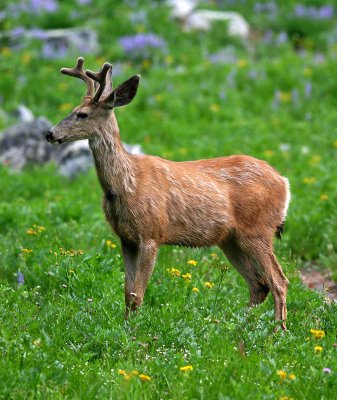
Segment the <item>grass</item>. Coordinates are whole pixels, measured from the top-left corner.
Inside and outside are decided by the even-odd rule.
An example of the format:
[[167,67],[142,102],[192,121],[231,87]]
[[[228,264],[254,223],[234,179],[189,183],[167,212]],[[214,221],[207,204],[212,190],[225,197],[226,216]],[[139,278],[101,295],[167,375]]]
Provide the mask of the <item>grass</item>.
[[[116,112],[124,141],[142,144],[145,152],[176,160],[205,158],[242,153],[265,159],[290,179],[293,195],[283,241],[275,243],[277,255],[290,281],[288,300],[289,317],[288,332],[273,334],[273,304],[271,296],[261,305],[247,312],[248,291],[244,281],[217,249],[162,248],[141,311],[128,320],[124,321],[123,266],[118,239],[112,234],[104,220],[100,206],[101,191],[94,171],[69,182],[58,175],[54,166],[32,167],[17,175],[4,166],[0,168],[1,301],[0,314],[0,399],[34,398],[203,399],[330,399],[336,391],[336,349],[337,307],[324,301],[324,296],[307,290],[300,281],[298,271],[307,264],[330,269],[336,276],[337,185],[336,84],[335,79],[337,46],[331,38],[337,19],[316,20],[292,18],[294,7],[291,1],[282,2],[274,19],[268,18],[268,13],[253,13],[255,2],[247,1],[232,5],[251,22],[254,33],[248,44],[226,37],[221,26],[215,26],[211,33],[183,33],[178,25],[169,19],[167,9],[157,3],[137,2],[107,8],[107,2],[99,0],[100,7],[81,6],[78,17],[70,18],[76,2],[67,2],[52,14],[8,16],[0,20],[1,29],[8,31],[18,26],[30,27],[90,26],[98,30],[101,48],[99,54],[86,56],[87,68],[98,68],[106,59],[120,66],[116,84],[136,73],[142,74],[141,86],[134,103]],[[60,67],[73,65],[79,51],[69,50],[63,58],[43,59],[40,41],[23,41],[24,47],[16,50],[2,38],[0,91],[3,97],[0,107],[7,112],[23,101],[38,115],[45,115],[56,124],[84,95],[83,85],[57,73]],[[143,56],[124,53],[118,44],[118,37],[140,31],[153,32],[166,40],[166,47]],[[225,64],[210,62],[210,56],[229,45],[235,59]],[[0,127],[5,128],[15,121],[0,112]],[[281,31],[287,31],[288,39],[281,43],[274,42]],[[325,337],[316,340],[310,329],[324,330]],[[275,33],[269,43],[263,35],[270,29]],[[140,17],[141,22],[130,23],[130,14]],[[149,376],[152,380],[144,381],[133,371]],[[18,272],[24,276],[24,284],[18,284]],[[180,270],[180,276],[169,273],[172,268]],[[192,371],[180,371],[181,367],[190,365]],[[191,282],[181,276],[187,273],[192,275]],[[320,7],[320,2],[304,4]],[[206,281],[215,285],[210,288],[205,287]]]

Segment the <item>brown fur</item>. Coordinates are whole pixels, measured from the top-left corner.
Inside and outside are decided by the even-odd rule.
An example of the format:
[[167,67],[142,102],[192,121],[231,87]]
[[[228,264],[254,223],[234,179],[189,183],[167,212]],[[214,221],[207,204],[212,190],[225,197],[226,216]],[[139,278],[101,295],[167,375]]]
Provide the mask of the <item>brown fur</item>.
[[[270,290],[274,298],[276,320],[281,320],[285,330],[287,280],[273,253],[273,237],[284,221],[290,196],[287,180],[265,162],[248,156],[240,155],[196,161],[174,162],[153,156],[130,155],[123,149],[120,139],[118,126],[112,108],[131,101],[137,89],[139,78],[133,77],[98,103],[86,98],[70,117],[62,121],[50,131],[52,142],[88,139],[93,153],[98,177],[104,193],[103,208],[107,220],[121,240],[126,272],[125,277],[125,297],[127,310],[134,309],[142,303],[145,291],[155,263],[158,247],[163,244],[171,244],[195,247],[219,246],[234,266],[247,281],[250,292],[250,307],[263,302]],[[85,113],[89,116],[83,121],[75,119],[78,113]]]

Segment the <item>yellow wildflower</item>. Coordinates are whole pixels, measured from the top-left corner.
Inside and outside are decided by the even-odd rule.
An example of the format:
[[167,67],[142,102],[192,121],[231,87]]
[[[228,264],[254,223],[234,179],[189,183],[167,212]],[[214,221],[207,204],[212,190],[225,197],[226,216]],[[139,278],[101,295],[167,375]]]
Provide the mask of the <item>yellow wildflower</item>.
[[115,244],[110,240],[106,240],[106,245],[111,248],[113,249],[116,248],[116,244]]
[[196,287],[193,287],[192,290],[194,293],[198,293],[199,291],[200,290]]
[[312,76],[313,71],[312,70],[311,68],[305,68],[303,71],[304,76],[308,77]]
[[118,372],[119,375],[126,375],[126,371],[121,369],[119,369]]
[[322,330],[311,329],[310,332],[313,336],[316,339],[320,339],[324,337],[325,336],[325,332]]
[[187,274],[183,274],[182,277],[183,278],[187,281],[190,281],[192,277],[191,273],[185,273]]
[[8,47],[3,47],[1,50],[1,54],[5,57],[9,56],[11,53],[11,49]]
[[287,375],[287,374],[286,372],[282,370],[278,370],[277,373],[277,374],[280,378],[282,380],[286,379]]
[[206,288],[210,289],[213,288],[214,284],[214,283],[209,282],[205,282],[205,284],[204,284]]
[[124,375],[123,375],[125,380],[129,381],[129,379],[130,381],[133,376],[132,374],[126,374]]
[[35,347],[39,347],[40,346],[42,342],[40,338],[33,340],[33,344]]
[[272,150],[265,150],[264,153],[265,156],[268,157],[272,157],[274,155],[274,151]]
[[280,92],[279,94],[279,98],[282,103],[287,103],[291,101],[292,97],[291,92]]
[[247,60],[243,59],[239,59],[237,62],[237,66],[240,68],[243,68],[247,66],[248,64]]
[[310,159],[309,163],[311,163],[309,164],[313,166],[317,164],[321,161],[321,156],[317,155],[315,155]]
[[187,261],[187,264],[194,266],[198,266],[197,265],[198,262],[196,260],[192,259],[191,259]]
[[191,371],[193,370],[193,366],[191,365],[185,365],[187,366],[180,367],[180,371],[186,372]]
[[71,103],[62,103],[59,107],[59,111],[64,112],[70,111],[72,108],[73,107]]
[[295,400],[291,397],[285,396],[282,396],[278,399],[281,400]]
[[161,102],[163,99],[163,95],[162,94],[158,94],[154,96],[154,97],[157,102]]
[[139,374],[139,379],[143,382],[147,382],[151,380],[152,378],[150,376],[143,374]]
[[333,145],[336,149],[337,147],[337,139],[336,141],[334,141]]
[[131,374],[136,376],[139,375],[139,374],[138,370],[133,370],[131,373]]
[[318,353],[322,352],[323,348],[322,346],[315,346],[314,351],[316,352],[314,353]]
[[327,198],[329,198],[327,194],[322,194],[320,197],[320,201],[325,201],[329,199]]
[[303,179],[303,183],[310,185],[311,184],[315,183],[317,181],[316,177],[307,177]]
[[296,379],[296,377],[294,373],[290,373],[288,376],[289,379],[294,380]]
[[28,52],[24,52],[21,57],[21,60],[23,64],[29,64],[29,62],[30,62],[32,58],[32,54]]
[[212,104],[211,104],[209,108],[210,108],[210,110],[214,113],[216,113],[220,111],[220,107],[219,104],[214,103]]
[[173,56],[169,55],[168,54],[165,58],[165,60],[166,64],[170,65],[172,64],[174,60]]
[[32,249],[28,249],[25,248],[21,249],[22,254],[26,255],[31,253],[34,251]]
[[180,270],[179,270],[175,268],[170,268],[172,269],[167,269],[167,271],[171,276],[176,277],[174,276],[179,277],[181,274]]
[[142,65],[144,69],[148,69],[149,68],[151,64],[150,60],[146,59],[144,61],[143,59]]

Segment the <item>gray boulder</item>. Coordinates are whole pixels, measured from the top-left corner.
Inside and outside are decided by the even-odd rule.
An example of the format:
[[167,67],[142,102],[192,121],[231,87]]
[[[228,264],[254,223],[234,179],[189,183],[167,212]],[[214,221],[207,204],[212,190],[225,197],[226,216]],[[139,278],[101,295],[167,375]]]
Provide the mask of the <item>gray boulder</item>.
[[[10,166],[13,170],[20,171],[26,166],[35,164],[42,165],[48,162],[54,162],[58,166],[60,174],[71,178],[75,177],[79,173],[86,172],[93,164],[92,154],[87,140],[85,140],[57,145],[52,145],[45,140],[45,134],[53,125],[44,117],[30,119],[30,115],[28,118],[23,118],[23,121],[5,130],[0,136],[0,163]],[[135,145],[123,144],[127,151],[132,154],[142,154],[141,145]],[[30,114],[25,112],[25,116]]]

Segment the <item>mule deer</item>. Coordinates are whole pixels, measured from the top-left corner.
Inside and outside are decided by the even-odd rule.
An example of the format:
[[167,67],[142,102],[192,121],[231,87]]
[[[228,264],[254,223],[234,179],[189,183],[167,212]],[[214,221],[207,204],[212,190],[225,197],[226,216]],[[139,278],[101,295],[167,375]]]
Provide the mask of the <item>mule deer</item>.
[[286,295],[288,282],[273,252],[273,236],[281,234],[290,198],[288,180],[265,162],[248,156],[240,155],[194,161],[174,162],[154,156],[128,154],[123,148],[113,108],[127,105],[135,97],[140,79],[140,75],[135,75],[112,90],[111,71],[112,65],[106,62],[98,73],[83,69],[84,58],[78,58],[76,66],[72,69],[62,68],[61,73],[82,79],[87,85],[87,92],[81,104],[74,109],[72,113],[47,132],[46,139],[53,144],[84,139],[88,139],[94,158],[98,178],[104,193],[103,206],[106,218],[120,239],[125,266],[125,292],[126,312],[134,310],[142,304],[145,291],[153,270],[159,246],[165,244],[195,247],[219,246],[233,265],[246,280],[250,291],[250,306],[262,303],[270,290],[274,299],[275,319],[280,321],[282,328],[286,330]]

